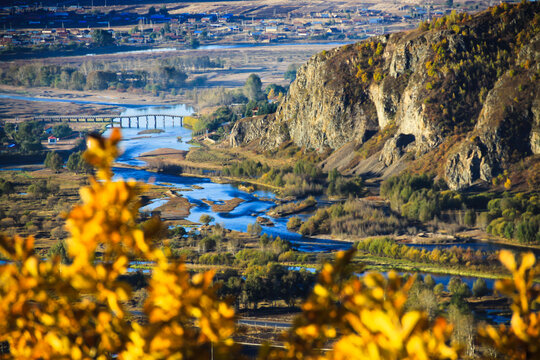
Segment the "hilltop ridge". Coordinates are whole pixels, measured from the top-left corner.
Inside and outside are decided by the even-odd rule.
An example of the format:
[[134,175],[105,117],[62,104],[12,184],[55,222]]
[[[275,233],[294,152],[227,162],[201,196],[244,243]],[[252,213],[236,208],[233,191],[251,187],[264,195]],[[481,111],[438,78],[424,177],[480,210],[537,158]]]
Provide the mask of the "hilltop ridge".
[[373,176],[384,176],[411,166],[435,173],[444,178],[452,189],[466,188],[480,181],[489,181],[511,165],[527,157],[540,154],[540,95],[538,78],[540,74],[540,3],[524,2],[516,5],[503,4],[473,15],[455,13],[423,24],[416,30],[375,37],[359,43],[348,45],[315,55],[299,69],[297,77],[275,115],[241,120],[233,128],[230,138],[231,146],[250,144],[265,150],[274,149],[290,140],[301,147],[332,153],[320,165],[327,171],[336,168],[344,174],[369,174]]

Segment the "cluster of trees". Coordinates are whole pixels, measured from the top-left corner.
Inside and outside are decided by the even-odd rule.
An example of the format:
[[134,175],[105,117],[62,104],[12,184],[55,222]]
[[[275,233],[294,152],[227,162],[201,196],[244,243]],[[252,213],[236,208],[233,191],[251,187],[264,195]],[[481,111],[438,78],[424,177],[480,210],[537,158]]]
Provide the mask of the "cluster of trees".
[[222,124],[235,121],[241,117],[246,117],[258,115],[264,115],[274,113],[277,109],[279,102],[283,97],[287,90],[281,86],[274,84],[270,84],[263,92],[261,79],[255,74],[251,74],[248,78],[243,88],[230,90],[222,88],[205,89],[201,91],[194,90],[190,95],[196,102],[202,106],[220,106],[214,113],[209,116],[201,116],[190,125],[194,131],[210,130],[208,131],[219,130]]
[[443,266],[464,265],[469,266],[473,265],[478,266],[482,266],[486,265],[491,266],[496,263],[497,255],[492,252],[484,252],[480,250],[474,251],[470,248],[464,248],[455,246],[450,248],[436,248],[430,251],[411,246],[399,244],[392,239],[385,237],[378,237],[376,238],[371,238],[358,242],[356,246],[361,251],[375,256],[384,257],[395,259],[405,259],[416,262],[431,263]]
[[502,198],[492,199],[488,204],[488,210],[487,215],[489,219],[493,219],[487,227],[487,231],[495,235],[501,236],[510,239],[516,239],[520,242],[526,244],[540,244],[540,195],[536,193],[526,195],[519,193],[514,196],[507,194]]
[[210,115],[206,116],[201,116],[197,118],[192,118],[195,120],[190,124],[189,124],[194,132],[198,132],[204,130],[212,131],[220,129],[222,125],[228,123],[233,122],[237,120],[238,116],[231,107],[227,106],[221,106]]
[[260,162],[247,159],[230,165],[224,168],[223,172],[225,176],[242,177],[256,178],[267,172],[271,170],[269,166]]
[[327,182],[327,190],[326,192],[328,196],[338,196],[343,197],[351,195],[358,197],[361,197],[365,193],[365,189],[363,180],[360,176],[355,176],[350,178],[344,177],[336,170],[338,169],[333,169],[328,173]]
[[311,195],[318,195],[323,193],[324,187],[325,179],[321,170],[317,165],[309,161],[300,159],[295,163],[294,167],[287,167],[280,169],[273,168],[264,172],[260,178],[262,182],[283,188],[281,191],[283,195],[288,196],[301,197]]
[[69,157],[66,163],[66,168],[70,171],[77,173],[90,174],[93,170],[92,166],[82,157],[83,151],[82,151],[73,152]]
[[[226,89],[221,87],[196,90],[187,93],[187,95],[202,107],[237,105],[239,109],[238,113],[243,116],[262,115],[269,114],[275,112],[277,105],[286,93],[288,89],[276,84],[270,84],[262,91],[262,83],[258,75],[253,74],[247,80],[244,87],[236,89]],[[256,107],[258,111],[253,111]]]
[[[350,198],[346,202],[317,210],[317,212],[299,226],[299,232],[304,235],[325,234],[344,235],[369,236],[385,234],[393,234],[401,230],[407,226],[407,221],[385,211],[381,208],[364,201]],[[298,220],[294,220],[291,226],[298,224]]]
[[47,180],[43,179],[39,179],[32,182],[27,188],[27,193],[31,196],[38,198],[45,198],[49,194],[57,194],[60,188],[59,183],[50,179]]
[[0,131],[0,142],[8,142],[16,144],[17,146],[16,150],[22,154],[36,154],[42,150],[41,140],[45,138],[43,123],[32,121],[26,121],[18,124],[12,123],[6,123],[3,129],[3,133]]
[[381,196],[390,201],[392,209],[399,212],[403,216],[412,219],[423,221],[427,221],[432,219],[444,210],[453,209],[460,209],[462,205],[462,198],[460,194],[449,191],[445,191],[447,188],[445,183],[442,179],[435,182],[433,176],[424,174],[418,175],[405,172],[397,176],[391,177],[384,181],[381,186]]
[[489,193],[470,194],[466,195],[447,190],[443,180],[435,182],[431,176],[425,175],[415,175],[408,173],[386,179],[381,186],[381,195],[390,202],[392,208],[408,219],[427,221],[439,216],[443,210],[454,210],[464,212],[464,225],[486,227],[488,232],[509,239],[517,239],[520,243],[531,244],[540,243],[540,208],[539,195],[536,191],[529,194],[518,193],[513,195],[506,192],[501,194]]
[[224,62],[220,59],[214,60],[205,55],[196,57],[181,57],[144,63],[135,63],[128,61],[124,63],[104,62],[93,61],[84,63],[79,68],[68,65],[57,65],[34,63],[0,68],[0,83],[29,87],[48,86],[57,88],[78,90],[89,89],[94,90],[115,89],[120,91],[142,89],[146,91],[176,91],[180,88],[192,87],[204,85],[205,77],[196,77],[189,82],[187,71],[214,68],[223,68]]
[[[209,265],[232,265],[243,268],[254,265],[262,265],[278,261],[304,263],[310,261],[309,255],[293,251],[289,242],[278,237],[274,238],[266,234],[261,234],[262,228],[258,223],[248,224],[248,233],[259,240],[259,249],[245,248],[245,243],[235,236],[227,236],[223,225],[215,224],[199,233],[192,231],[188,233],[180,226],[168,230],[169,246],[172,251],[172,256],[176,258],[183,257],[191,262]],[[200,222],[208,225],[214,219],[207,215],[202,215]]]
[[229,270],[224,273],[217,276],[217,281],[220,285],[219,291],[219,295],[225,298],[229,298],[234,299],[236,306],[242,304],[247,308],[257,308],[259,303],[264,302],[270,302],[283,301],[290,306],[294,306],[297,301],[305,299],[313,287],[316,279],[315,274],[305,270],[296,271],[287,269],[286,267],[276,264],[267,264],[248,267],[242,274],[234,270]]
[[68,124],[57,124],[59,125],[54,125],[52,129],[52,135],[58,138],[64,138],[69,136],[74,132]]
[[325,188],[328,196],[339,196],[343,197],[352,196],[358,197],[365,193],[365,188],[361,177],[346,177],[341,175],[337,170],[332,170],[326,177],[318,165],[310,161],[298,159],[293,167],[271,168],[268,165],[250,160],[244,160],[225,167],[223,174],[227,176],[257,178],[262,182],[271,185],[282,188],[281,193],[286,196],[302,197],[310,195],[319,195],[323,193]]
[[0,196],[12,194],[15,190],[14,184],[11,181],[0,178]]
[[243,92],[248,101],[242,110],[245,117],[257,115],[264,115],[273,113],[277,110],[278,102],[269,102],[269,99],[276,98],[280,100],[286,92],[286,89],[276,84],[271,84],[263,91],[262,86],[262,82],[260,78],[257,74],[250,74],[245,83],[243,88]]
[[312,196],[310,196],[302,201],[296,202],[290,202],[283,204],[277,206],[272,209],[270,215],[274,217],[281,217],[300,212],[312,207],[316,205],[317,203],[316,199]]
[[45,167],[46,167],[54,171],[54,172],[58,172],[63,166],[63,160],[60,155],[56,152],[54,151],[50,151],[52,152],[48,152],[44,162]]

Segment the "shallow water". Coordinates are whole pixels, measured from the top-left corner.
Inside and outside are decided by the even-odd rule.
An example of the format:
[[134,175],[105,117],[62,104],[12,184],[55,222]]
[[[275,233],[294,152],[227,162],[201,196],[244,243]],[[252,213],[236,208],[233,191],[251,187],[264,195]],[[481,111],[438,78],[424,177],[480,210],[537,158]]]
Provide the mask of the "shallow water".
[[[251,195],[230,184],[221,184],[213,183],[207,178],[176,176],[133,169],[115,168],[116,177],[131,178],[148,182],[163,183],[176,188],[186,188],[192,185],[202,186],[204,188],[182,192],[183,196],[196,205],[192,209],[187,219],[197,223],[202,214],[208,214],[215,218],[214,222],[221,223],[227,228],[240,231],[246,231],[248,224],[255,223],[256,217],[263,215],[271,207],[275,206],[273,202],[259,200],[254,194],[266,198],[274,198],[274,194],[267,191],[260,190]],[[163,117],[157,117],[158,128],[162,128],[166,131],[161,133],[151,134],[138,134],[147,127],[144,117],[140,121],[140,128],[122,128],[123,140],[120,145],[122,153],[118,159],[119,163],[137,166],[145,166],[144,162],[135,158],[144,153],[163,148],[170,148],[180,150],[187,150],[192,146],[187,143],[191,140],[191,131],[178,125],[178,121],[166,119],[163,127]],[[321,251],[344,250],[351,247],[353,243],[314,238],[307,238],[286,229],[286,225],[290,217],[271,219],[275,226],[262,226],[263,232],[273,236],[279,236],[290,241],[299,251]],[[156,114],[163,114],[185,116],[190,115],[194,112],[191,107],[181,104],[172,106],[154,105],[120,104],[115,103],[65,99],[57,99],[37,98],[8,94],[0,94],[0,98],[7,98],[36,101],[86,103],[123,106],[124,110],[119,116],[130,116]],[[495,251],[505,248],[517,251],[523,251],[521,248],[498,244],[486,243],[465,243],[467,244],[435,245],[408,245],[431,250],[436,247],[442,248],[455,246],[465,248],[479,249],[485,251]],[[200,200],[205,199],[215,201],[228,200],[236,197],[246,200],[230,213],[214,213],[209,206]],[[153,128],[155,120],[152,116],[149,120],[149,128]],[[303,219],[307,218],[310,214],[298,214]],[[123,125],[128,126],[128,119],[123,119]],[[540,256],[540,251],[535,251],[536,256]],[[339,45],[342,43],[327,43],[333,45]],[[109,129],[104,135],[109,135]]]
[[[235,185],[213,183],[210,179],[206,178],[173,175],[128,168],[114,168],[116,178],[132,178],[138,180],[176,188],[191,188],[194,184],[203,188],[178,192],[195,205],[186,219],[197,223],[202,214],[209,214],[215,219],[213,223],[221,223],[228,229],[246,232],[248,224],[255,223],[256,217],[262,215],[276,204],[272,202],[260,200],[259,198],[276,198],[272,192],[259,190],[251,194],[240,190]],[[192,146],[186,143],[191,139],[191,131],[178,126],[172,127],[172,120],[167,120],[164,133],[138,135],[145,126],[144,121],[139,129],[122,129],[123,141],[119,144],[123,152],[117,162],[131,165],[142,166],[145,162],[135,159],[141,154],[161,148],[169,148],[181,150],[187,150]],[[287,230],[286,226],[288,218],[272,219],[274,226],[262,226],[263,232],[273,236],[279,236],[290,241],[301,251],[320,251],[343,250],[351,247],[352,243],[320,239],[305,238],[298,234]],[[192,109],[183,105],[169,107],[133,108],[126,109],[120,116],[131,116],[158,113],[176,115],[191,115]],[[205,199],[215,201],[229,200],[236,197],[245,200],[232,211],[227,213],[216,213],[212,211],[210,206],[201,201]],[[158,117],[158,124],[163,123]],[[182,141],[176,140],[179,135]],[[110,128],[105,134],[109,134]],[[300,216],[306,218],[306,214]]]

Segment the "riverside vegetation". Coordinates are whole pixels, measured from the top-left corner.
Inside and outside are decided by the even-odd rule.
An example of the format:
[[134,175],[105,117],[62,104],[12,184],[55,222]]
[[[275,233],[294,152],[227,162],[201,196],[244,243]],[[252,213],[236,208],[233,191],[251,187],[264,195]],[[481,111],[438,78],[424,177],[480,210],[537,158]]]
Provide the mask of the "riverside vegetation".
[[[83,202],[72,209],[68,216],[67,227],[71,234],[66,243],[70,264],[62,264],[59,257],[44,261],[34,254],[34,241],[32,237],[25,238],[0,236],[0,251],[10,262],[2,265],[0,293],[3,300],[0,309],[0,340],[8,342],[10,355],[14,357],[69,358],[208,358],[210,350],[218,358],[232,358],[235,353],[233,340],[235,311],[227,302],[219,299],[213,281],[214,273],[210,271],[191,276],[184,265],[167,258],[168,248],[160,248],[157,236],[162,228],[157,218],[138,226],[138,208],[137,197],[144,185],[131,181],[112,181],[111,164],[117,154],[119,132],[116,128],[109,139],[92,137],[85,158],[98,168],[97,175],[101,182],[91,178],[90,185],[81,189]],[[460,320],[453,325],[441,315],[406,306],[409,293],[413,293],[413,278],[406,281],[392,271],[387,278],[377,273],[369,273],[363,277],[353,276],[350,264],[353,251],[336,255],[336,262],[324,264],[312,292],[290,331],[284,337],[284,348],[264,348],[259,357],[269,359],[284,359],[347,358],[351,356],[390,359],[456,359],[464,354],[460,337],[466,325],[457,308],[450,313],[449,319]],[[496,289],[512,298],[513,321],[510,326],[480,325],[470,355],[503,354],[513,359],[534,358],[539,355],[540,314],[533,310],[540,297],[540,289],[532,283],[539,269],[532,254],[524,255],[519,265],[510,252],[502,251],[499,258],[513,278],[497,282]],[[155,263],[148,284],[148,293],[142,309],[148,322],[143,326],[131,320],[125,304],[133,297],[132,286],[125,279],[130,259],[142,259]],[[451,287],[457,299],[467,292],[458,280]],[[476,286],[478,294],[482,292],[480,283]],[[332,347],[330,351],[321,351],[328,346]]]
[[[342,196],[362,196],[361,190],[342,191],[338,181],[350,181],[356,177],[366,183],[380,181],[380,196],[390,204],[390,210],[363,204],[366,211],[352,210],[347,223],[339,205],[320,210],[302,225],[297,219],[291,221],[291,228],[297,228],[304,234],[356,235],[361,236],[403,234],[410,228],[455,232],[463,228],[478,228],[510,242],[535,246],[540,240],[538,197],[540,166],[539,162],[538,79],[540,66],[535,55],[540,31],[539,3],[523,1],[512,5],[504,3],[474,15],[453,13],[422,24],[417,30],[378,37],[317,54],[299,69],[294,82],[274,115],[238,120],[231,131],[229,142],[231,146],[279,157],[289,156],[297,161],[311,156],[314,170],[289,175],[286,167],[268,170],[264,164],[243,163],[229,167],[228,173],[241,177],[258,177],[259,181],[281,187],[284,195],[300,196],[337,193]],[[317,173],[319,168],[328,175],[326,183]],[[344,174],[333,184],[328,180],[336,174]],[[369,226],[362,222],[370,218]]]
[[[270,352],[262,358],[316,357],[317,349],[331,347],[336,350],[327,356],[337,358],[344,354],[370,352],[366,357],[399,358],[422,358],[422,353],[431,358],[481,357],[496,356],[497,351],[520,359],[537,355],[537,313],[531,313],[539,291],[532,289],[534,257],[529,255],[523,257],[523,265],[518,270],[512,255],[505,252],[499,256],[504,266],[496,266],[494,253],[466,251],[459,249],[423,251],[399,244],[390,238],[372,238],[372,236],[412,233],[425,226],[440,230],[455,223],[461,226],[485,229],[489,232],[529,245],[538,244],[538,195],[534,171],[538,169],[535,154],[534,142],[521,154],[503,158],[491,174],[485,174],[479,190],[462,191],[462,184],[476,182],[479,178],[457,179],[449,169],[459,169],[464,161],[453,162],[444,169],[436,166],[439,159],[446,159],[452,147],[445,143],[464,141],[465,137],[443,120],[441,134],[445,140],[432,152],[426,152],[421,141],[424,129],[410,137],[403,129],[396,111],[379,135],[364,132],[362,140],[352,146],[345,144],[342,151],[347,152],[344,162],[335,163],[336,158],[344,155],[339,149],[330,149],[308,134],[311,130],[299,131],[293,121],[284,126],[276,126],[274,119],[279,119],[291,107],[310,65],[299,71],[299,78],[274,115],[263,115],[237,121],[232,130],[231,139],[238,137],[238,128],[252,121],[280,132],[276,139],[283,142],[274,147],[267,145],[265,135],[257,136],[261,145],[252,154],[253,144],[243,153],[214,147],[191,151],[186,158],[214,161],[210,154],[221,154],[219,161],[222,173],[242,181],[265,184],[278,188],[281,195],[299,197],[324,194],[338,201],[329,207],[319,209],[313,217],[303,222],[298,218],[291,218],[288,227],[306,235],[327,234],[349,237],[371,237],[357,243],[358,257],[373,265],[419,269],[423,266],[441,269],[467,268],[499,275],[509,270],[513,275],[514,286],[511,281],[498,283],[497,289],[506,294],[516,291],[529,301],[518,300],[518,295],[512,295],[516,302],[511,309],[522,321],[514,320],[508,328],[483,327],[477,336],[475,322],[465,308],[472,292],[458,280],[452,281],[446,292],[438,286],[418,282],[401,280],[394,273],[386,280],[378,275],[348,281],[344,279],[351,254],[339,255],[337,264],[323,266],[319,285],[314,285],[314,294],[303,308],[305,313],[291,333],[285,352]],[[186,289],[190,286],[187,273],[181,266],[169,271],[165,262],[176,263],[182,256],[191,266],[219,268],[216,280],[222,283],[221,293],[213,293],[207,298],[216,299],[214,295],[235,297],[229,304],[240,310],[256,308],[263,303],[286,303],[289,307],[301,300],[313,285],[313,277],[306,271],[287,271],[286,266],[306,265],[317,267],[322,257],[295,252],[285,240],[260,236],[260,226],[252,224],[249,228],[250,243],[242,246],[237,236],[226,235],[220,226],[207,227],[199,234],[192,233],[185,239],[178,227],[166,233],[153,219],[144,223],[131,235],[130,225],[117,229],[124,235],[118,235],[113,226],[106,226],[114,241],[125,236],[128,242],[137,241],[138,256],[125,257],[117,243],[108,243],[120,256],[114,264],[105,262],[98,272],[91,269],[95,264],[79,256],[78,269],[89,270],[89,282],[83,282],[70,271],[66,271],[59,288],[64,289],[73,285],[78,291],[83,290],[98,300],[99,306],[94,308],[84,299],[78,299],[71,293],[56,300],[63,304],[73,302],[84,323],[91,318],[85,311],[102,316],[98,320],[104,327],[88,333],[94,344],[79,351],[90,354],[103,352],[117,354],[127,358],[131,351],[165,357],[168,351],[177,351],[187,357],[207,355],[208,341],[217,342],[217,353],[222,344],[220,340],[231,334],[230,328],[221,332],[216,324],[204,317],[206,313],[191,302],[196,298],[188,298],[187,311],[172,295],[170,299],[181,313],[169,314],[157,304],[157,293],[168,296],[168,291],[179,293],[179,289],[166,286],[164,278],[181,278]],[[364,84],[358,88],[363,104],[370,101],[367,95],[376,85],[390,83],[392,76],[384,62],[386,52],[392,49],[385,40],[375,40],[361,45],[344,47],[346,51],[359,51],[363,67],[352,67],[353,77]],[[511,15],[523,20],[535,32],[536,16],[523,13],[537,5],[525,4],[510,8],[504,4],[490,12],[471,19],[466,15],[454,15],[423,26],[415,32],[430,37],[440,31],[459,36],[452,25],[469,26],[469,35],[482,17],[493,16],[498,27]],[[124,275],[127,259],[158,259],[153,275],[162,276],[161,282],[146,278],[151,286],[140,286],[130,302],[123,282],[118,291],[113,289],[116,276]],[[366,194],[366,173],[355,167],[373,157],[389,166],[412,160],[408,171],[395,176],[368,167],[367,172],[374,171],[385,179],[381,186],[381,195],[389,204],[355,199]],[[259,102],[268,103],[266,99],[257,99],[261,91],[260,82],[253,76],[241,93],[246,97],[250,94],[253,107],[244,106],[241,111],[223,107],[208,117],[195,120],[199,129],[224,129],[219,125],[236,120],[237,116],[253,115],[253,109]],[[173,329],[168,333],[160,332],[157,323],[144,330],[134,324],[125,325],[125,313],[107,328],[104,319],[118,313],[117,297],[142,309],[151,321],[165,321]],[[77,259],[73,245],[80,247],[78,236],[84,236],[86,246],[96,243],[82,232],[75,232],[71,239],[52,248],[50,254],[54,259],[56,254],[65,259],[66,265],[40,266],[53,272],[68,269]],[[88,152],[101,160],[102,171],[114,152],[115,139],[112,143],[94,138],[92,142],[97,148]],[[120,212],[134,223],[135,216],[128,213],[137,207],[127,199],[135,200],[132,184],[124,183],[128,190],[118,192],[129,212]],[[64,344],[78,344],[69,348],[72,358],[79,353],[75,349],[81,342],[71,329],[57,329]],[[44,341],[40,333],[32,338],[51,353],[68,350],[58,345],[53,349],[47,341],[56,341],[56,329]],[[106,192],[116,187],[109,180],[103,184],[91,183],[91,187],[100,199],[108,199]],[[330,51],[314,58],[332,63],[333,69],[341,70],[341,60]],[[112,269],[104,294],[97,294],[95,284],[102,280],[104,268]],[[493,166],[492,158],[482,152],[481,159],[472,159],[463,173],[477,174],[472,166],[481,160]],[[466,137],[467,146],[477,146],[482,149],[486,142],[486,135]],[[205,275],[193,282],[199,292],[212,288]],[[203,316],[198,328],[178,324],[191,316]],[[330,139],[334,130],[331,126],[321,134],[329,137],[325,143],[337,147],[340,140]],[[92,225],[78,224],[97,237],[94,227],[103,228],[98,219],[93,219]],[[12,196],[17,183],[7,179],[0,184]],[[186,344],[186,348],[168,350],[164,344],[172,339],[178,344]],[[196,338],[196,349],[178,339],[183,330],[190,341]],[[154,251],[147,252],[140,236],[141,229],[153,237],[144,239]],[[384,329],[372,327],[384,318],[393,325]],[[530,131],[512,130],[512,134],[534,136],[534,123]],[[447,314],[456,331],[450,336],[450,326],[439,317]],[[519,74],[520,81],[533,74],[524,66]],[[42,321],[35,317],[28,322],[37,321],[40,326],[51,324],[50,317]],[[33,264],[37,260],[28,252],[18,253]],[[50,300],[36,290],[38,305]],[[432,49],[439,62],[442,44]],[[225,306],[219,305],[225,311],[224,322],[229,323],[230,313]],[[390,109],[401,106],[395,100],[387,99]],[[434,70],[437,78],[445,74],[443,66]],[[100,204],[86,193],[91,208]],[[473,295],[483,294],[482,284],[478,283]],[[158,234],[167,234],[168,240],[160,243]],[[71,163],[80,163],[81,154],[77,153]],[[24,233],[32,233],[37,229],[30,225]],[[527,41],[530,37],[527,30],[520,36]],[[375,114],[378,110],[372,106],[366,113]],[[460,93],[462,101],[474,99]],[[516,64],[502,63],[503,70]],[[47,183],[38,183],[35,188],[43,189]],[[35,276],[32,268],[23,275]],[[444,300],[448,292],[452,298],[449,303]],[[277,260],[281,265],[264,265]],[[324,323],[313,323],[313,319],[319,319]],[[209,223],[212,219],[206,218],[201,223]],[[283,208],[297,207],[287,203]],[[426,108],[434,103],[425,101]],[[432,90],[427,85],[421,91]],[[510,113],[504,112],[504,122]],[[351,299],[352,292],[360,295]],[[212,330],[203,329],[208,323]],[[535,62],[530,62],[528,66],[534,68]],[[20,344],[16,351],[24,351]],[[33,297],[28,303],[36,304]],[[347,133],[357,133],[348,128]],[[334,89],[331,82],[327,89]],[[471,126],[463,126],[469,132]],[[102,178],[109,176],[101,173]]]

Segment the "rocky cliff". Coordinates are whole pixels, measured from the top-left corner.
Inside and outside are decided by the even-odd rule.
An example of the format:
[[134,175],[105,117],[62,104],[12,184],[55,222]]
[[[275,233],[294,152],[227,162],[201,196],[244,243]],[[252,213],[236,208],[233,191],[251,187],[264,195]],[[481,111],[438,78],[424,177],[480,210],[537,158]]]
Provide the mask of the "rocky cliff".
[[230,140],[231,145],[236,146],[256,140],[262,149],[272,149],[289,140],[302,147],[323,151],[328,148],[336,150],[322,165],[327,170],[335,167],[344,172],[385,174],[384,168],[404,168],[397,163],[416,161],[434,153],[441,145],[447,150],[425,170],[437,172],[454,189],[467,187],[478,181],[488,181],[513,162],[527,156],[540,153],[540,95],[538,78],[540,74],[540,2],[511,5],[503,4],[476,15],[454,14],[422,24],[418,30],[371,38],[363,42],[316,54],[302,67],[274,118],[243,120],[234,127]]

